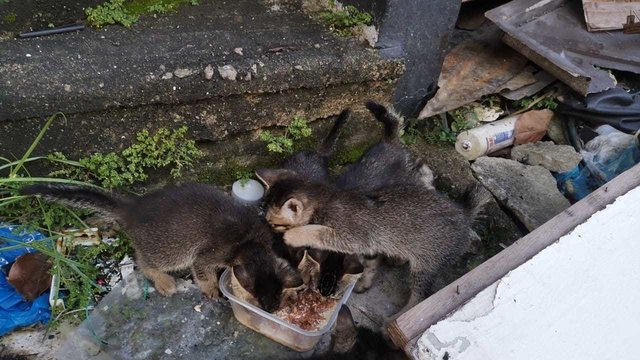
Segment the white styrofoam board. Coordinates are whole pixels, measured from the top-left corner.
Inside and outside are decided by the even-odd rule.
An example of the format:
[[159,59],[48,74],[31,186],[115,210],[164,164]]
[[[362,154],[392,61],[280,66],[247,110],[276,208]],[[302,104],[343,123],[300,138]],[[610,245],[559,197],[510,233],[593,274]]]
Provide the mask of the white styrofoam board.
[[426,330],[419,340],[413,356],[420,359],[617,359],[640,359],[640,237],[638,230],[640,211],[640,187],[627,193],[532,258],[481,292],[459,309]]

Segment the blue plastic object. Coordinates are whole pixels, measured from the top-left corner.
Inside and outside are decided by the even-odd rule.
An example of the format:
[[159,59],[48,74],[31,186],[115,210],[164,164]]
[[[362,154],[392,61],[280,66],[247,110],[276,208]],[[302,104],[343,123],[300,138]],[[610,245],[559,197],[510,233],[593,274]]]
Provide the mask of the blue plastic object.
[[[0,336],[4,335],[17,328],[31,325],[39,322],[45,324],[49,321],[51,314],[49,300],[49,291],[47,291],[31,302],[26,301],[15,289],[12,285],[8,283],[4,272],[0,271]],[[36,251],[26,247],[3,251],[3,248],[15,245],[15,242],[6,241],[6,239],[27,243],[45,238],[40,232],[24,232],[14,233],[16,227],[5,224],[0,224],[0,267],[12,263],[20,256],[27,253]]]
[[567,172],[555,175],[560,189],[567,196],[574,201],[579,201],[593,191],[640,162],[640,148],[637,137],[620,132],[609,126],[605,125],[595,129],[600,135],[594,138],[586,144],[581,152],[583,160],[579,166]]

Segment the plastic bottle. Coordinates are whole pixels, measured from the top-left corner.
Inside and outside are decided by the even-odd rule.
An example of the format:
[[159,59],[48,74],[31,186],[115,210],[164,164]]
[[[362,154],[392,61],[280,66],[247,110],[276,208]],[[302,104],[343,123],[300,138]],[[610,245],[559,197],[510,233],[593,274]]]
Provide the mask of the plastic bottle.
[[463,132],[458,135],[455,145],[456,150],[468,160],[474,160],[479,157],[512,145],[514,140],[514,130],[515,124],[520,115],[514,115],[501,120],[497,121],[475,128]]

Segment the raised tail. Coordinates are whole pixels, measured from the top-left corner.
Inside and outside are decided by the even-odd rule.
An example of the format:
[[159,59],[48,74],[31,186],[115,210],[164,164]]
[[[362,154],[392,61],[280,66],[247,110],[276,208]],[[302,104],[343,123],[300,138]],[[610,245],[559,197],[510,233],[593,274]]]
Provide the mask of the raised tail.
[[321,156],[329,158],[333,153],[342,128],[349,118],[351,113],[349,109],[345,109],[340,113],[331,129],[327,135],[318,148],[317,151]]
[[23,186],[19,191],[21,195],[39,195],[50,201],[61,203],[72,207],[92,210],[110,218],[119,219],[123,203],[123,200],[115,197],[102,190],[96,188],[64,185],[42,184]]
[[465,201],[467,210],[472,224],[476,222],[481,221],[486,215],[484,212],[487,204],[493,200],[493,196],[490,191],[485,188],[482,184],[477,183],[469,189],[465,195]]
[[384,125],[384,135],[383,140],[392,143],[400,143],[400,137],[404,124],[404,119],[399,115],[381,104],[371,101],[367,101],[365,105],[369,111],[373,114],[376,119]]

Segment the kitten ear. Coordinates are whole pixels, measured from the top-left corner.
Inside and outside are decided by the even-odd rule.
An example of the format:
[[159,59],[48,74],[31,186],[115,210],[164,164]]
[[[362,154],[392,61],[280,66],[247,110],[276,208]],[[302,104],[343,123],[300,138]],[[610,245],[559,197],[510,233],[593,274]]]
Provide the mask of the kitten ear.
[[297,174],[293,171],[285,169],[258,169],[255,173],[259,180],[263,182],[266,187],[269,188],[273,186],[277,181],[289,176],[293,176]]
[[297,268],[299,272],[301,278],[304,284],[306,284],[313,289],[317,289],[318,285],[321,266],[319,262],[312,257],[306,249],[304,255],[302,259],[299,263]]
[[303,281],[301,277],[295,269],[285,260],[280,258],[276,258],[276,274],[282,283],[283,288],[295,288],[299,287],[303,285]]
[[253,288],[254,283],[253,278],[249,273],[245,266],[242,265],[232,266],[232,272],[235,277],[240,285],[246,290],[250,292]]
[[302,215],[304,208],[303,202],[295,198],[291,198],[285,202],[281,208],[281,215],[289,220],[293,223],[297,222],[297,221]]
[[347,274],[360,274],[364,272],[364,267],[360,261],[359,262],[358,257],[359,256],[350,254],[351,255],[346,255],[344,259],[344,273]]

